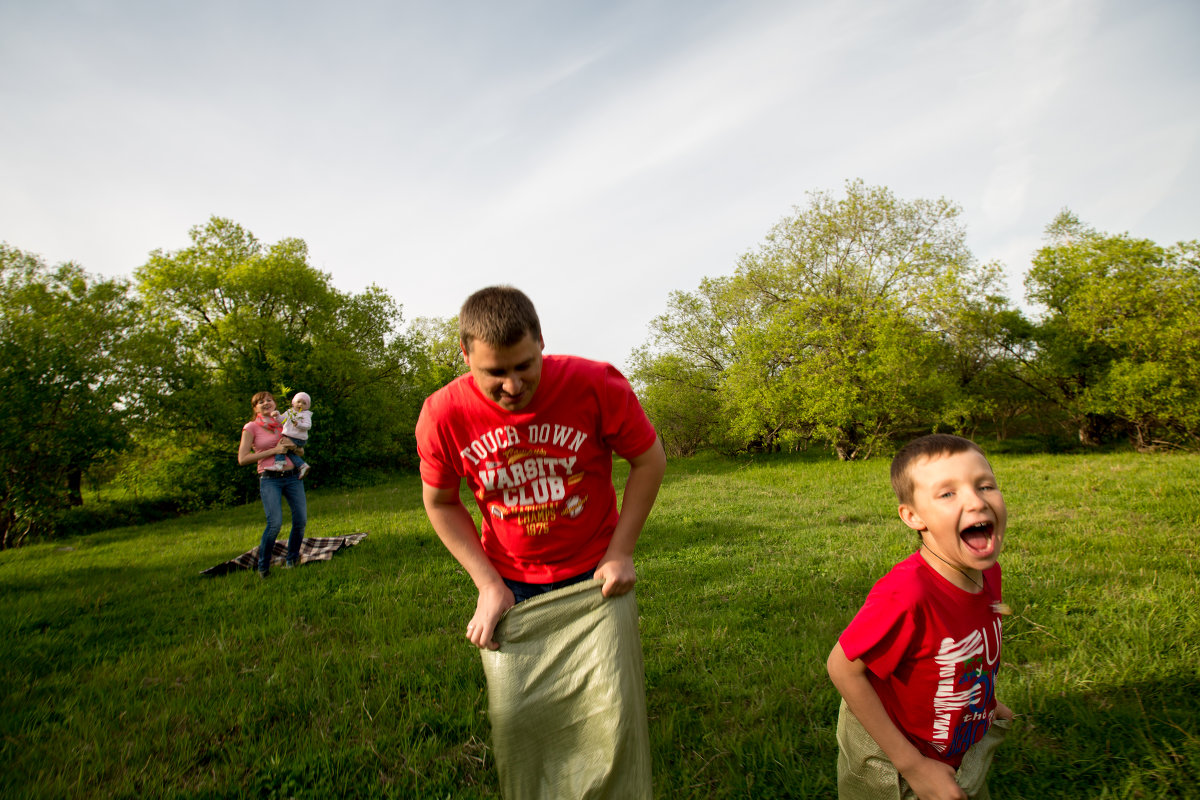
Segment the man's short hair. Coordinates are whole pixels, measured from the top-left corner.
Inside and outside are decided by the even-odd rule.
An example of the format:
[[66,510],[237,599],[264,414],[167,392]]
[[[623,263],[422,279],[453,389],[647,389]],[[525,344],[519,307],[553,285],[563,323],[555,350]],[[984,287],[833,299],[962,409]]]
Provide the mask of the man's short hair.
[[465,352],[469,353],[473,341],[479,340],[493,347],[510,347],[522,340],[528,332],[535,340],[541,337],[540,322],[533,304],[523,292],[511,286],[493,286],[479,290],[466,299],[459,312],[460,342]]
[[913,440],[900,449],[893,458],[890,471],[892,487],[900,504],[911,505],[913,500],[914,484],[911,471],[914,463],[924,458],[974,451],[986,457],[981,448],[971,440],[951,434],[931,434]]

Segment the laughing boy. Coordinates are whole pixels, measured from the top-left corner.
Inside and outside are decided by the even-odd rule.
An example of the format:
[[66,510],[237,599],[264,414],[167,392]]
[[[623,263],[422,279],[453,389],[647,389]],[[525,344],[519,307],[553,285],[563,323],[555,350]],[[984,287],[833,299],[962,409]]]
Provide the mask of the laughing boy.
[[1000,665],[1001,615],[1009,612],[1002,600],[1000,556],[1007,519],[1006,507],[989,462],[976,444],[958,436],[936,434],[914,440],[899,451],[890,466],[900,519],[920,535],[920,547],[875,584],[860,610],[839,638],[826,663],[829,675],[842,696],[837,730],[839,795],[841,799],[887,797],[931,799],[989,798],[985,780],[992,755],[1011,723],[1013,712],[995,699],[995,678]]

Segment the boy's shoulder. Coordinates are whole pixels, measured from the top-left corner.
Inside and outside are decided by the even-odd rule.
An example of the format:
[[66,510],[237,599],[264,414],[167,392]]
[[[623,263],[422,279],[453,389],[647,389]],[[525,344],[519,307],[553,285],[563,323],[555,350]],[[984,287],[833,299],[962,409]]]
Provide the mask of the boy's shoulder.
[[931,587],[929,571],[918,550],[896,564],[875,583],[871,593],[885,592],[898,598],[918,599],[928,593]]

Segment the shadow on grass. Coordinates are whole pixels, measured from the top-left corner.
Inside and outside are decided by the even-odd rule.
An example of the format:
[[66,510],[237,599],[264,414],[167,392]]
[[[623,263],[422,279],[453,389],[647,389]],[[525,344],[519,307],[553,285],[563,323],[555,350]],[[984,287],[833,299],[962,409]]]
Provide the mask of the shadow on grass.
[[1195,674],[1183,674],[1150,681],[1142,681],[1039,699],[1036,708],[1024,713],[1018,708],[1018,722],[1005,745],[998,753],[990,783],[994,798],[1062,798],[1066,800],[1083,800],[1102,796],[1118,798],[1194,798],[1200,795],[1200,682]]

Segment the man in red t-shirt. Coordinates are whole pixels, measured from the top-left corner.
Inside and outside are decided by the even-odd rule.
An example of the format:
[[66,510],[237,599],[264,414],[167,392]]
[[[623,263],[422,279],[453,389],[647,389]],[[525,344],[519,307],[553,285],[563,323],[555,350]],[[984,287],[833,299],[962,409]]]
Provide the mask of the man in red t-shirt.
[[[604,597],[627,594],[636,582],[632,554],[666,471],[664,448],[627,381],[610,365],[571,356],[542,356],[544,344],[536,311],[527,296],[512,287],[488,287],[468,297],[459,314],[462,354],[470,371],[427,398],[416,427],[426,512],[439,538],[470,575],[480,595],[465,636],[479,648],[498,649],[492,635],[502,614],[522,599],[595,577],[602,580]],[[631,463],[619,512],[611,476],[613,451]],[[461,501],[458,489],[465,478],[482,514],[481,533]]]

